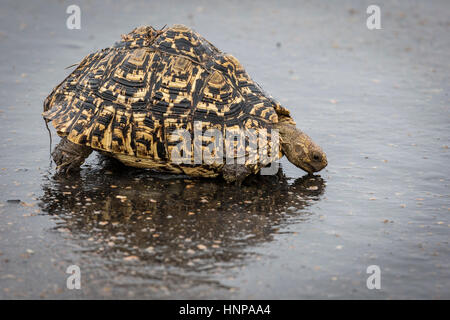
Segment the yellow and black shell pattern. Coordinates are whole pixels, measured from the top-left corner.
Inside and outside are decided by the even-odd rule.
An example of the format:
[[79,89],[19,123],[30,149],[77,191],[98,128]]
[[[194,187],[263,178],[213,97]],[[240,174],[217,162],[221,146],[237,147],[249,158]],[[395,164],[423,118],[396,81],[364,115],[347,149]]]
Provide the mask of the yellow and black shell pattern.
[[[264,92],[248,75],[238,60],[231,55],[223,53],[196,32],[182,25],[176,25],[159,31],[151,27],[139,27],[126,35],[122,35],[122,40],[113,46],[88,55],[67,78],[54,89],[44,102],[44,118],[52,123],[58,134],[77,144],[85,145],[119,159],[127,165],[196,176],[213,177],[219,175],[223,164],[217,163],[196,163],[176,164],[171,158],[173,149],[181,144],[168,138],[174,130],[183,129],[193,134],[195,124],[203,132],[214,127],[226,137],[226,131],[255,129],[267,132],[269,144],[272,125],[282,117],[294,123],[288,111]],[[189,148],[194,149],[194,143],[201,144],[200,149],[205,147],[215,139],[207,136],[192,140]],[[247,166],[256,174],[267,162],[250,159]],[[249,146],[245,144],[245,156],[250,154]]]

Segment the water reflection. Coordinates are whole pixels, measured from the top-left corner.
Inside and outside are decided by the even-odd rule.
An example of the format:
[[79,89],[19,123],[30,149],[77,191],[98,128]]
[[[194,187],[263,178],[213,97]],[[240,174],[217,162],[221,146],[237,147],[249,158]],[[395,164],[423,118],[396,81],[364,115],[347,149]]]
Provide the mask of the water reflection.
[[192,281],[209,279],[206,275],[219,274],[222,269],[245,264],[245,258],[256,254],[251,250],[258,244],[272,241],[274,236],[284,225],[309,219],[310,214],[307,210],[309,205],[320,199],[325,187],[323,179],[318,176],[306,176],[290,182],[280,170],[277,176],[253,176],[240,187],[226,184],[220,180],[209,180],[178,178],[154,175],[148,171],[110,165],[85,170],[79,176],[63,177],[48,177],[43,184],[43,194],[40,205],[44,212],[58,217],[58,228],[80,243],[84,264],[100,267],[110,273],[104,277],[116,283],[121,283],[121,275],[138,277],[152,282],[172,278],[172,283],[183,282],[187,277]]

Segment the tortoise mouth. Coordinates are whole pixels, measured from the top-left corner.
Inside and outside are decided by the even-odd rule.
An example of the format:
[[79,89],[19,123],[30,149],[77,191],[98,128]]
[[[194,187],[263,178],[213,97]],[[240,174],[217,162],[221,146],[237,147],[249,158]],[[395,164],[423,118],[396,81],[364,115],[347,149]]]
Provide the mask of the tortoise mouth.
[[321,164],[317,166],[311,165],[313,164],[306,163],[302,163],[299,167],[303,170],[309,173],[309,174],[313,174],[314,172],[318,172],[325,168],[327,165],[326,161],[324,164]]
[[307,163],[302,163],[300,166],[300,168],[310,174],[311,174],[317,171],[313,166]]

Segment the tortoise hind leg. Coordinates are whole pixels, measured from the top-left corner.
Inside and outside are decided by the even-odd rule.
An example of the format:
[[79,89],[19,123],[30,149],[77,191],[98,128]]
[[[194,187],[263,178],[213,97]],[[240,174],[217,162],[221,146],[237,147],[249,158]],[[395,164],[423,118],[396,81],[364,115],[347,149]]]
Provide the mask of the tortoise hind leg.
[[84,163],[85,159],[89,156],[92,151],[93,150],[89,147],[77,144],[70,142],[65,136],[55,148],[52,154],[53,159],[57,165],[58,172],[66,172],[79,170],[80,166]]

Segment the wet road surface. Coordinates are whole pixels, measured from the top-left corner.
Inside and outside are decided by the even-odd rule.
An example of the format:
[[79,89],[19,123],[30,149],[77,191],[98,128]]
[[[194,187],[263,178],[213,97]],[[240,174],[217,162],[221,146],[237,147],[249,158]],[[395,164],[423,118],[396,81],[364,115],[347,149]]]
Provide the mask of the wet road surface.
[[[81,30],[66,29],[68,1],[34,2],[3,1],[0,5],[0,133],[0,299],[35,298],[60,299],[111,298],[264,298],[271,299],[330,298],[396,299],[401,298],[450,298],[449,110],[450,6],[447,1],[380,1],[382,30],[367,30],[365,1],[336,1],[331,4],[312,1],[252,4],[233,1],[210,4],[201,1],[172,3],[81,1]],[[291,111],[298,125],[326,150],[329,166],[312,178],[283,159],[281,173],[271,177],[251,177],[240,189],[218,181],[159,175],[143,170],[126,169],[93,153],[78,176],[54,177],[55,168],[49,160],[49,138],[41,115],[43,99],[71,71],[67,68],[91,52],[112,45],[121,35],[140,25],[161,26],[182,23],[192,27],[219,48],[236,56],[255,80]],[[65,270],[71,265],[79,265],[82,275],[81,290],[67,290]],[[367,266],[378,265],[381,271],[381,290],[367,290]],[[53,147],[58,139],[53,131]]]

